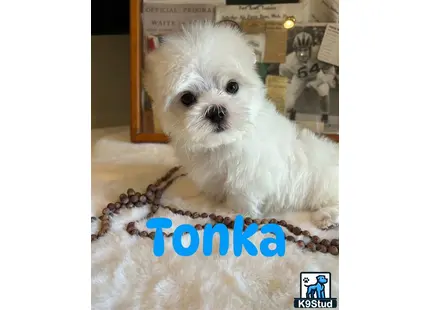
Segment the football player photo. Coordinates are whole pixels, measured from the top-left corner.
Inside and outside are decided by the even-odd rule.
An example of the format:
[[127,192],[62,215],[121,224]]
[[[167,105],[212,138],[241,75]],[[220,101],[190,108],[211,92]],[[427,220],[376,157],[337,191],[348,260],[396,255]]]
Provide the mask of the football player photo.
[[326,127],[333,123],[338,126],[339,105],[338,84],[338,68],[333,65],[319,61],[317,57],[322,39],[324,36],[326,25],[321,23],[320,25],[298,25],[288,31],[287,50],[287,54],[284,63],[279,64],[279,75],[288,78],[285,99],[284,113],[292,120],[310,122],[308,121],[321,122]]

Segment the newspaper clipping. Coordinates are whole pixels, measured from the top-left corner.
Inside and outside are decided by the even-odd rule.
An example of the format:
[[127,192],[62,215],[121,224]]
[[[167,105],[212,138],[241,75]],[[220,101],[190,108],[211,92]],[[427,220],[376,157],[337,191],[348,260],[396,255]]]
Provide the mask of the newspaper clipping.
[[258,4],[250,5],[223,5],[217,6],[216,10],[215,19],[217,22],[223,20],[231,20],[240,23],[245,20],[261,20],[277,22],[284,22],[287,17],[294,16],[297,22],[305,22],[306,17],[303,3],[290,3],[288,4],[278,4],[256,5]]
[[180,31],[182,25],[198,20],[214,20],[215,14],[215,6],[208,4],[177,4],[145,3],[143,7],[142,18],[144,33],[146,35],[165,35],[174,32]]

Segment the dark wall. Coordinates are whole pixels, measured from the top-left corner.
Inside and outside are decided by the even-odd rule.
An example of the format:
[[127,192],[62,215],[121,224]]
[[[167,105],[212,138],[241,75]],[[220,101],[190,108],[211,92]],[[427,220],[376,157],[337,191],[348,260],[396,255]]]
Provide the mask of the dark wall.
[[129,34],[129,0],[91,0],[91,35],[106,35]]
[[[129,0],[92,0],[92,13],[91,11],[92,24],[91,35],[104,35],[127,34],[129,33]],[[236,5],[241,4],[245,5],[250,4],[262,4],[291,3],[296,3],[300,1],[298,0],[244,0],[227,0],[227,4]],[[133,0],[137,2],[141,0]]]

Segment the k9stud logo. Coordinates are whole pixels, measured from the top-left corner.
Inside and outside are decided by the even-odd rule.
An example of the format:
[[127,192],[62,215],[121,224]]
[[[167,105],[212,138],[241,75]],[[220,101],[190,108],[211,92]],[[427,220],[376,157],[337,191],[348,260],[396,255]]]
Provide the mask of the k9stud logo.
[[300,275],[300,298],[294,298],[294,308],[301,308],[305,309],[310,308],[337,308],[337,299],[331,296],[331,272],[302,272]]

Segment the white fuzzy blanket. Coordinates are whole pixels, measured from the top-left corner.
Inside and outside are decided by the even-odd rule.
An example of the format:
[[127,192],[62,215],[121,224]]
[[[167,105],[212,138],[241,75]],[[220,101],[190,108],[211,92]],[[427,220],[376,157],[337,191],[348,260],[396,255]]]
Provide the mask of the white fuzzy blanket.
[[[112,230],[105,236],[91,244],[92,254],[92,309],[197,309],[293,309],[293,299],[299,297],[300,271],[332,272],[332,297],[338,297],[338,256],[300,250],[295,244],[287,243],[285,257],[266,258],[260,254],[256,257],[246,256],[234,257],[231,246],[228,254],[222,257],[217,254],[207,257],[203,256],[201,242],[197,253],[190,257],[180,257],[174,253],[171,243],[171,237],[166,243],[165,255],[159,258],[153,256],[151,239],[130,236],[124,229],[124,225],[130,221],[142,218],[147,213],[146,206],[143,210],[133,209],[114,218]],[[120,193],[131,187],[143,191],[149,183],[154,181],[177,163],[171,148],[167,145],[145,144],[133,144],[129,142],[128,127],[109,130],[93,130],[92,175],[92,215],[100,215],[102,210],[109,202],[116,201]],[[216,211],[222,215],[235,215],[221,206],[214,206],[197,192],[190,180],[183,176],[164,195],[163,203],[197,211]],[[275,215],[322,238],[338,238],[338,230],[322,232],[312,226],[307,213]],[[204,219],[194,220],[159,210],[157,215],[171,217],[174,227],[185,222],[202,223]],[[259,233],[252,238],[257,246],[265,236]],[[218,242],[214,239],[214,253],[218,251]],[[92,224],[92,233],[97,230],[97,222]],[[144,220],[137,228],[146,228]]]

